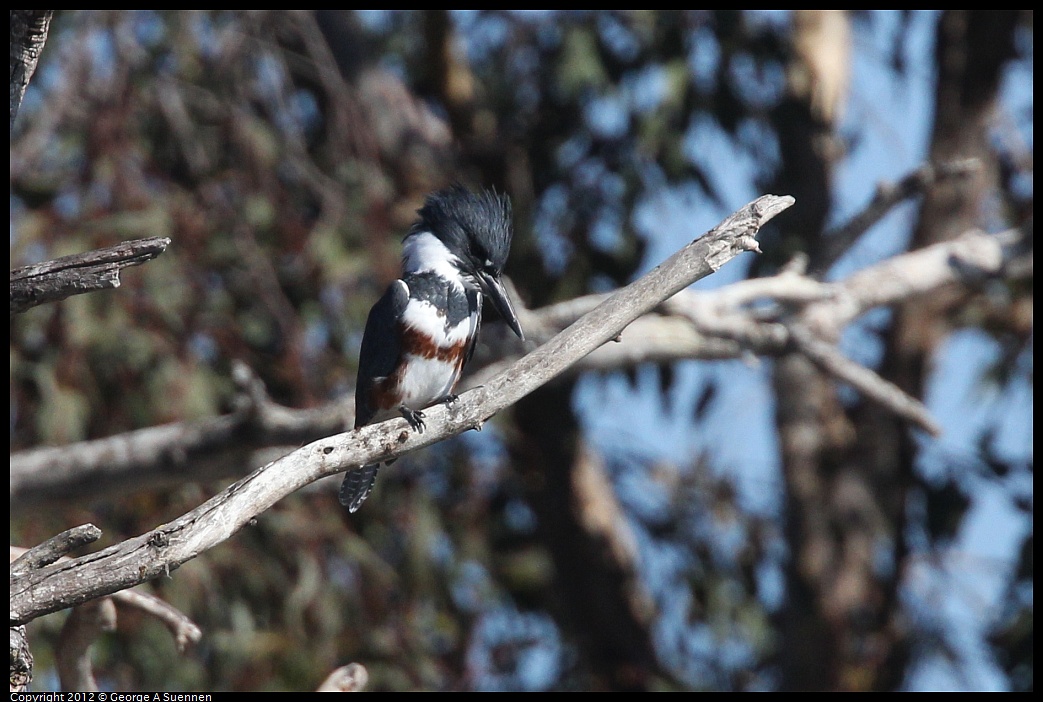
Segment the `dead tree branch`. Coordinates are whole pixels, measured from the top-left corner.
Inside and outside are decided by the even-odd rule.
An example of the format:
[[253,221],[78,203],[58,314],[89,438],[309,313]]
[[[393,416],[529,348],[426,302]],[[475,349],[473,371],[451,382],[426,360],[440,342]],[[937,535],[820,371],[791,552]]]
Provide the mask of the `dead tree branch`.
[[73,550],[93,542],[100,538],[102,534],[101,530],[91,524],[87,524],[75,527],[59,534],[36,546],[26,550],[14,559],[10,565],[12,575],[39,569],[55,562]]
[[142,264],[162,254],[170,243],[170,239],[165,237],[152,237],[120,243],[115,246],[63,257],[49,261],[15,269],[10,272],[10,314],[20,313],[44,303],[61,300],[74,295],[105,289],[120,287],[120,273],[123,268]]
[[847,358],[833,345],[820,339],[799,324],[789,324],[786,328],[795,347],[819,368],[840,381],[848,383],[863,396],[887,408],[896,415],[935,436],[941,435],[941,429],[922,402],[911,396],[873,371]]
[[49,31],[49,27],[54,10],[10,10],[10,126],[12,130],[24,93],[35,70]]
[[361,664],[353,663],[336,669],[322,682],[315,692],[360,692],[364,690],[368,680],[368,671]]
[[981,161],[975,158],[968,158],[934,164],[925,163],[895,183],[879,183],[873,198],[865,208],[843,225],[824,236],[825,245],[813,261],[814,271],[825,272],[870,228],[901,202],[923,194],[934,184],[942,181],[966,178],[981,169]]
[[[693,359],[711,360],[737,358],[745,354],[777,355],[792,344],[787,325],[777,321],[783,312],[824,342],[833,345],[849,322],[875,307],[889,305],[951,285],[972,282],[974,278],[1031,276],[1031,254],[1022,249],[1030,234],[1013,230],[994,235],[977,233],[890,259],[836,282],[822,283],[790,270],[768,278],[741,281],[713,291],[683,291],[652,312],[634,321],[619,335],[619,343],[604,344],[572,366],[569,371],[612,370],[647,362],[661,363]],[[232,375],[241,391],[237,409],[230,415],[139,430],[97,440],[17,452],[10,456],[10,499],[13,510],[24,510],[53,499],[71,499],[169,483],[241,475],[271,457],[256,459],[260,451],[282,446],[297,446],[351,427],[352,409],[341,401],[313,409],[291,409],[273,403],[247,367],[237,364]],[[608,295],[590,295],[532,311],[519,310],[528,338],[540,344],[605,301]],[[483,384],[512,364],[511,358],[488,364],[464,379],[464,389]],[[905,417],[905,408],[921,407],[913,413],[922,416],[922,405],[903,394],[901,401],[886,406]],[[768,299],[786,308],[768,315],[751,313],[750,306]],[[877,384],[865,394],[878,400],[891,396],[889,384]],[[520,355],[523,346],[503,344],[500,357]],[[484,338],[495,338],[494,325],[489,325]],[[837,379],[851,384],[851,376],[840,374]]]
[[111,596],[112,600],[121,606],[132,607],[152,616],[166,626],[173,637],[178,652],[183,653],[192,645],[198,642],[202,636],[202,631],[189,617],[170,604],[152,595],[132,589],[118,591]]
[[62,691],[99,691],[93,672],[91,649],[94,643],[103,633],[113,631],[116,626],[116,613],[114,605],[110,597],[87,602],[74,608],[65,622],[59,636],[55,652],[55,657]]
[[48,500],[82,498],[86,495],[202,479],[210,479],[244,474],[231,472],[251,459],[258,449],[274,446],[296,446],[348,429],[352,424],[353,410],[345,404],[337,403],[314,409],[290,409],[274,403],[267,394],[261,382],[244,363],[234,363],[232,377],[239,391],[234,412],[223,416],[146,428],[96,440],[73,443],[65,446],[39,448],[12,454],[10,468],[11,502],[15,510],[27,509]]
[[109,594],[165,574],[227,539],[282,498],[312,482],[364,464],[386,460],[429,445],[472,428],[480,428],[486,420],[561,373],[602,344],[618,336],[627,325],[688,285],[710,274],[743,251],[759,251],[755,237],[762,225],[794,202],[792,198],[765,195],[746,206],[643,277],[620,290],[573,325],[477,389],[465,393],[452,406],[439,405],[427,410],[427,432],[411,432],[405,420],[396,419],[318,440],[260,468],[181,517],[150,532],[92,554],[11,576],[11,623],[15,625]]
[[32,681],[32,676],[34,661],[27,639],[26,628],[23,624],[22,626],[14,626],[10,627],[9,683],[11,692],[23,692]]
[[[955,284],[972,284],[1000,276],[1013,278],[1032,276],[1032,255],[1026,244],[1032,239],[1029,231],[1009,230],[995,235],[978,232],[890,259],[835,283],[821,283],[789,270],[769,278],[745,280],[714,291],[684,291],[661,306],[668,315],[648,315],[626,329],[617,343],[603,346],[584,360],[584,368],[617,368],[629,361],[666,361],[696,358],[707,359],[734,358],[742,354],[777,355],[797,346],[823,370],[858,390],[861,394],[932,434],[939,429],[921,402],[873,372],[844,358],[833,345],[849,322],[875,307],[895,304]],[[601,294],[572,300],[531,314],[545,325],[541,332],[548,333],[556,325],[564,325],[605,298]],[[477,384],[500,372],[510,360],[488,366],[467,381]],[[767,314],[754,314],[747,306],[766,299],[781,304]],[[542,329],[538,324],[532,336],[537,338]]]
[[[90,653],[91,646],[102,634],[116,629],[116,611],[114,604],[135,608],[156,618],[167,627],[174,638],[178,653],[184,653],[190,645],[197,643],[202,638],[202,631],[194,622],[173,606],[154,596],[130,588],[114,593],[108,597],[87,602],[73,609],[60,634],[55,654],[62,690],[73,691],[97,690]],[[59,560],[68,560],[63,554],[98,539],[102,533],[95,525],[88,524],[65,531],[31,550],[13,546],[9,547],[12,574],[29,572]],[[11,627],[11,641],[24,640],[24,627]],[[12,648],[12,671],[15,667],[14,651]],[[31,674],[31,657],[28,661],[29,668],[26,675]]]

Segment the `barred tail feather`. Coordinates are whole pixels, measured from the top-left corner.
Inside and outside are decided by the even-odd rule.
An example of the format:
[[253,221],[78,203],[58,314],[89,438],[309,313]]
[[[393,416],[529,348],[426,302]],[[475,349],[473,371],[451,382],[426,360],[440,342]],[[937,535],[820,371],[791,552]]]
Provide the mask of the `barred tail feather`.
[[380,464],[373,464],[347,471],[341,486],[339,494],[339,502],[346,507],[350,513],[356,512],[372,490]]

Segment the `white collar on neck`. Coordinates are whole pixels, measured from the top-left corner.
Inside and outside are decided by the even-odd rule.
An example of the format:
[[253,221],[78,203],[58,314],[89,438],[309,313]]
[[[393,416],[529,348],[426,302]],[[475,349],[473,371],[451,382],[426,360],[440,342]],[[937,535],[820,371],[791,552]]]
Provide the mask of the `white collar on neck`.
[[466,281],[466,277],[461,273],[458,257],[452,254],[444,244],[430,232],[422,231],[407,236],[403,242],[402,265],[404,274],[428,271],[433,272],[449,281],[463,285]]

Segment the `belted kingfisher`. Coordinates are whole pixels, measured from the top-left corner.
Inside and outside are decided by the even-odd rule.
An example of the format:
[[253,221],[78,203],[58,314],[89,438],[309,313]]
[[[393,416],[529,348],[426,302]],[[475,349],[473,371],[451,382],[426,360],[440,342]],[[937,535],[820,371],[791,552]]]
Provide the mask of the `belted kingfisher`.
[[[425,429],[423,409],[439,402],[455,402],[454,389],[474,349],[481,320],[483,294],[489,298],[517,337],[525,339],[516,314],[500,279],[510,248],[512,236],[511,210],[509,197],[486,191],[475,194],[459,184],[429,195],[403,242],[402,277],[392,283],[369,313],[361,347],[355,397],[355,429],[401,414],[418,433]],[[339,493],[340,502],[355,513],[373,488],[379,463],[347,471]]]

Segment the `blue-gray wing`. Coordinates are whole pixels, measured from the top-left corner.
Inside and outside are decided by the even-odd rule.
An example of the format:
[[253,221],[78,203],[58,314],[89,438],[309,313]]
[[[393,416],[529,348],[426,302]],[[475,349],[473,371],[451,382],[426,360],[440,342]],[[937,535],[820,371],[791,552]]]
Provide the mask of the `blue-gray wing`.
[[368,424],[379,409],[373,405],[372,393],[375,385],[393,372],[401,356],[401,344],[398,325],[409,299],[409,289],[402,280],[395,280],[370,311],[361,346],[355,396],[355,429]]
[[372,464],[348,471],[346,473],[340,489],[339,498],[340,503],[346,507],[350,513],[356,512],[372,490],[380,464]]
[[[375,385],[391,374],[399,361],[401,351],[398,324],[409,298],[409,289],[403,281],[397,280],[391,284],[369,313],[360,352],[355,398],[355,429],[368,424],[377,412],[372,396]],[[339,501],[352,513],[358,509],[372,491],[380,464],[371,464],[346,472],[339,493]]]

